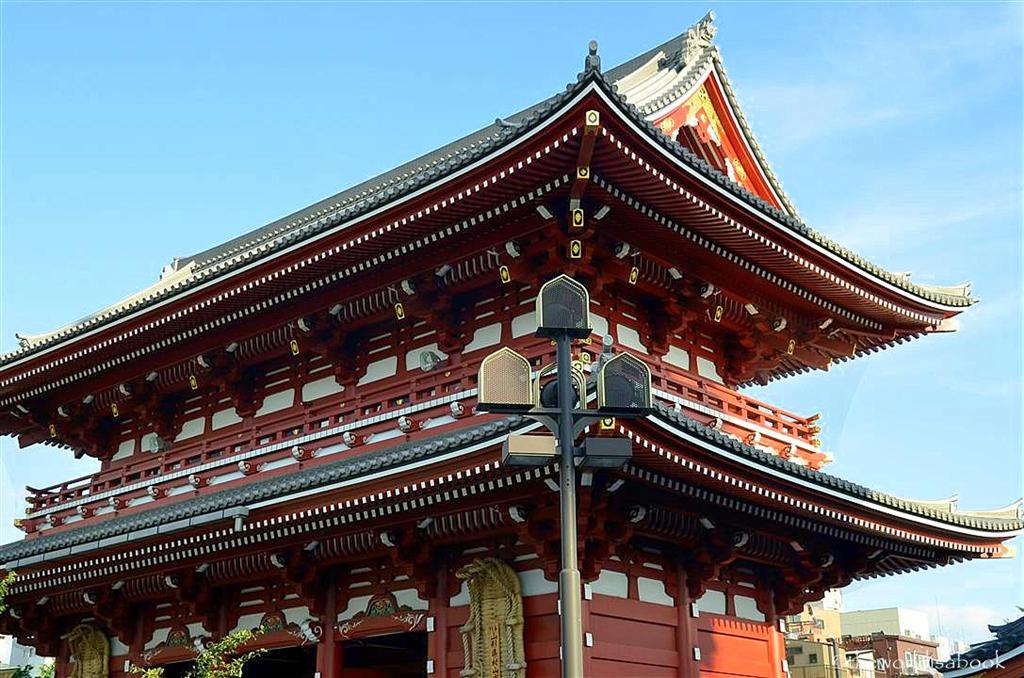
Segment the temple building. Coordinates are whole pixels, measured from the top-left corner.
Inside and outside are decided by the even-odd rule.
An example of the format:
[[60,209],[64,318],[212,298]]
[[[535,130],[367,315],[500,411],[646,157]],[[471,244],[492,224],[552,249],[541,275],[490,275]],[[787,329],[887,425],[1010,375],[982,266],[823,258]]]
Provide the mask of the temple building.
[[173,260],[153,286],[82,320],[42,335],[20,337],[21,348],[0,358],[0,432],[101,460],[98,473],[30,491],[23,540],[0,547],[0,568],[18,573],[0,629],[57,661],[59,676],[123,678],[132,666],[165,666],[167,678],[180,677],[200,647],[236,629],[262,629],[254,645],[269,650],[246,668],[248,677],[555,676],[560,667],[558,590],[560,527],[557,464],[503,465],[502,443],[540,427],[530,417],[481,413],[475,407],[479,362],[500,347],[512,347],[539,371],[554,360],[552,341],[536,337],[535,299],[540,284],[565,273],[589,290],[594,334],[574,346],[576,369],[585,377],[610,352],[631,354],[650,366],[656,408],[642,419],[604,421],[587,434],[629,438],[633,456],[620,468],[579,469],[578,551],[582,578],[585,676],[782,677],[786,670],[782,618],[855,580],[1010,555],[1006,542],[1024,529],[1017,505],[990,511],[960,510],[953,501],[913,501],[870,489],[830,474],[818,415],[793,413],[744,395],[744,387],[800,375],[953,329],[973,300],[968,286],[933,287],[882,269],[806,226],[771,170],[744,117],[713,40],[716,30],[710,14],[682,34],[614,68],[605,69],[593,42],[578,76],[559,94],[391,171],[207,251]]
[[1016,678],[1024,675],[1024,616],[1000,625],[989,625],[989,630],[994,637],[986,641],[973,645],[964,652],[955,654],[947,661],[935,663],[934,667],[941,672],[942,678]]

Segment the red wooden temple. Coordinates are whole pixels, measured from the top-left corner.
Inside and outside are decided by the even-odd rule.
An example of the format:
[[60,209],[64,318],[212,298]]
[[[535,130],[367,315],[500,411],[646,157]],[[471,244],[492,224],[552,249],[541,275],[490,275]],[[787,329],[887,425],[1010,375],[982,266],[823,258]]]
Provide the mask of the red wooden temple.
[[264,628],[255,644],[271,650],[247,668],[247,676],[554,676],[559,666],[557,578],[560,529],[555,465],[526,468],[501,464],[502,441],[538,427],[531,419],[475,412],[477,369],[482,358],[504,345],[526,355],[538,369],[554,357],[552,342],[535,337],[534,297],[540,284],[563,272],[588,286],[595,334],[575,347],[578,369],[592,372],[605,337],[651,366],[656,408],[648,418],[611,423],[610,431],[633,440],[633,458],[624,468],[581,472],[579,538],[587,676],[778,677],[787,671],[779,619],[849,581],[1009,554],[1003,542],[1022,531],[1017,505],[994,511],[961,511],[952,503],[900,499],[827,474],[818,416],[801,416],[743,395],[742,387],[820,369],[956,326],[957,316],[973,303],[967,286],[932,287],[882,269],[805,226],[762,155],[723,68],[710,14],[678,37],[607,71],[592,43],[581,74],[561,93],[403,166],[208,251],[173,261],[154,286],[81,321],[41,336],[21,336],[21,347],[0,359],[0,430],[26,446],[45,442],[103,462],[96,474],[29,492],[24,540],[0,547],[0,567],[19,573],[0,630],[58,659],[58,676],[122,676],[133,666],[166,666],[168,678],[180,676],[197,649],[237,628]]

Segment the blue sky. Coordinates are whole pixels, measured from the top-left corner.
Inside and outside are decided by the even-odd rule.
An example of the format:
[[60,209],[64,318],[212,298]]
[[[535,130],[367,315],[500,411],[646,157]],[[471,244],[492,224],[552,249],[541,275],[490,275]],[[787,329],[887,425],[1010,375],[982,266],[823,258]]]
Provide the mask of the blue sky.
[[[879,263],[929,283],[972,282],[983,303],[964,315],[960,333],[928,338],[833,369],[758,389],[754,395],[801,413],[824,412],[824,445],[837,456],[830,472],[887,492],[921,499],[960,493],[962,508],[1003,506],[1021,495],[1022,7],[1013,4],[871,5],[523,4],[77,4],[4,2],[2,22],[2,224],[0,349],[14,348],[14,333],[47,331],[149,285],[172,258],[214,245],[389,168],[559,91],[581,69],[588,39],[598,38],[606,68],[676,35],[713,6],[726,65],[759,140],[806,222]],[[1023,601],[1019,560],[975,563],[853,585],[845,591],[848,608],[901,605],[927,610],[948,636],[979,640],[986,624],[1016,615]],[[41,446],[22,451],[7,437],[0,442],[0,543],[21,536],[9,526],[27,485],[42,486],[93,470],[90,463]]]

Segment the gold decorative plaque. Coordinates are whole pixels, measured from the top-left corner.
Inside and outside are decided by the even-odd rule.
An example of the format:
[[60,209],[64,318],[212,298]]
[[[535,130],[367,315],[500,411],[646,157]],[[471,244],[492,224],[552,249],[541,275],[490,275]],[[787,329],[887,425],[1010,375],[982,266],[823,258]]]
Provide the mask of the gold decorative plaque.
[[461,675],[477,678],[525,678],[526,668],[523,635],[523,607],[519,580],[514,570],[497,558],[476,559],[455,573],[457,577],[466,581],[470,599],[470,616],[461,631],[465,660]]

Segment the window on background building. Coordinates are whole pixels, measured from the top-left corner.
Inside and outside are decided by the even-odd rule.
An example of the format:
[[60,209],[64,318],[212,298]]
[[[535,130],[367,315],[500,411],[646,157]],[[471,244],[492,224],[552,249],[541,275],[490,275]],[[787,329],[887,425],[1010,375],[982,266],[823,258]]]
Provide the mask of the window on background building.
[[808,663],[811,664],[817,664],[818,662],[818,658],[817,653],[809,653],[808,656]]

